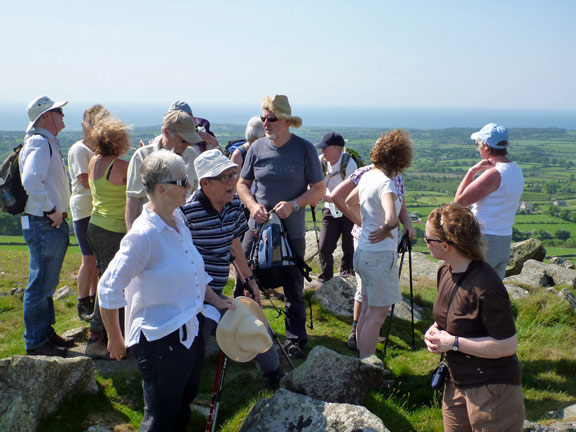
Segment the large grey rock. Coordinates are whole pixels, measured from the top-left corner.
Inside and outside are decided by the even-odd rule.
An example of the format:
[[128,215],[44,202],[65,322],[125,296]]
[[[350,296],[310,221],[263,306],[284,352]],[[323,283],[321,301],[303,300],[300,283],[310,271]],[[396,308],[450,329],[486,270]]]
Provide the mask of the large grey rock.
[[68,359],[40,356],[15,356],[0,360],[0,430],[15,432],[36,430],[41,419],[54,410],[63,399],[70,395],[83,392],[95,393],[99,390],[94,379],[94,363],[89,357],[80,357]]
[[346,318],[352,318],[353,312],[354,297],[356,290],[356,282],[355,278],[342,278],[338,276],[334,276],[333,278],[323,283],[321,287],[314,293],[314,298],[321,304],[323,308],[338,316]]
[[545,268],[538,268],[529,266],[525,267],[521,273],[507,277],[503,281],[505,285],[512,284],[531,291],[536,290],[540,288],[553,286],[554,282],[546,273]]
[[511,283],[505,283],[505,286],[511,299],[517,300],[518,299],[525,297],[529,295],[529,291]]
[[[410,300],[402,295],[402,300],[394,305],[394,317],[409,321],[412,319],[411,308]],[[414,315],[414,322],[420,322],[422,319],[423,308],[419,306],[415,303],[413,303]]]
[[[428,255],[418,252],[412,252],[412,272],[413,282],[424,279],[432,281],[436,281],[437,277],[437,272],[439,263],[431,260]],[[409,286],[409,257],[407,252],[404,258],[401,275],[401,286]],[[399,263],[400,265],[401,254],[399,257]]]
[[390,371],[385,370],[382,361],[375,356],[371,356],[364,360],[339,354],[323,346],[316,346],[312,350],[303,364],[286,375],[281,382],[281,386],[295,392],[307,395],[314,398],[330,402],[361,404],[369,391],[379,386]]
[[[318,244],[313,230],[306,232],[306,244],[305,261],[309,264],[313,264],[319,266],[320,264],[318,252]],[[341,247],[341,238],[337,241],[337,246],[333,254],[334,263],[334,267],[337,271],[340,267],[343,254]],[[320,232],[320,226],[321,222],[319,220],[318,225],[318,236]]]
[[[576,297],[570,289],[564,288],[558,292],[558,296],[562,299],[568,302],[573,310],[576,311]],[[576,404],[574,407],[574,415],[576,418]]]
[[576,418],[576,404],[564,408],[559,410],[548,412],[547,415],[550,418],[562,420],[570,418]]
[[549,259],[550,264],[554,264],[563,267],[570,269],[574,269],[576,267],[573,262],[570,261],[562,257],[553,257]]
[[247,417],[239,432],[266,432],[275,431],[312,432],[388,432],[381,419],[370,412],[365,407],[347,404],[331,403],[315,399],[280,388],[271,399],[262,399],[254,407]]
[[531,259],[539,261],[543,261],[546,255],[546,251],[541,241],[536,239],[531,238],[524,241],[513,243],[511,245],[511,250],[509,262],[506,271],[506,276],[516,275],[522,272],[523,266],[526,261]]
[[544,273],[549,280],[549,286],[563,285],[567,285],[571,288],[576,288],[576,270],[569,269],[551,264],[547,264],[534,260],[527,260],[523,267],[522,273],[529,271]]
[[524,426],[524,432],[576,432],[576,422],[560,422],[544,425],[538,423],[534,423],[525,421]]

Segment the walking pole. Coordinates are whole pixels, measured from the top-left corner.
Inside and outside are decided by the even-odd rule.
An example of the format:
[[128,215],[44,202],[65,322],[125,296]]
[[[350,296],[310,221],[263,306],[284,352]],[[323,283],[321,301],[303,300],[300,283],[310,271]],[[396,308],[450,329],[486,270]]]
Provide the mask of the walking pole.
[[310,205],[312,217],[314,227],[314,231],[316,239],[317,245],[317,249],[318,253],[319,261],[321,260],[320,250],[318,233],[317,226],[316,216],[315,212],[316,208],[317,207]]
[[[398,246],[398,252],[401,252],[401,256],[399,268],[399,277],[400,277],[402,270],[405,254],[407,249],[407,245],[410,245],[410,240],[406,232],[402,238]],[[393,304],[390,310],[388,327],[386,333],[386,338],[383,352],[385,357],[388,344],[390,334],[391,330],[391,326],[394,312],[395,304]],[[413,309],[412,297],[412,289],[411,292],[411,306]],[[412,338],[414,347],[414,332],[413,330]],[[411,267],[411,261],[410,263],[410,269]],[[413,315],[413,310],[412,311],[412,317]],[[411,328],[414,329],[414,327]]]
[[[292,370],[296,369],[293,363],[285,349],[281,343],[278,336],[274,331],[268,322],[268,329],[272,335],[272,336],[279,347],[284,356],[288,362]],[[265,289],[257,282],[258,287],[263,294],[268,297],[268,298],[274,309],[278,312],[277,319],[284,311],[279,310],[274,304]],[[241,282],[243,286],[248,286],[245,281],[244,277],[239,270],[234,260],[231,261],[236,270]]]
[[219,359],[217,371],[213,388],[208,419],[206,427],[206,432],[214,432],[216,427],[216,422],[219,409],[220,402],[223,384],[227,362],[227,356],[221,350]]
[[410,291],[411,318],[412,342],[412,350],[415,351],[415,336],[414,313],[413,291],[412,268],[412,261],[411,257],[412,245],[408,237],[407,248],[408,246],[409,269]]

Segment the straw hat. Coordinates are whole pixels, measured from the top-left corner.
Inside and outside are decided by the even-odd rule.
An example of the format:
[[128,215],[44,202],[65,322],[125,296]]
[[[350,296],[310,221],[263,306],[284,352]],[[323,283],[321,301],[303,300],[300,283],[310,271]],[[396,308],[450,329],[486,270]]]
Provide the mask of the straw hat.
[[255,301],[247,297],[240,296],[234,299],[235,309],[226,311],[219,323],[216,332],[216,337],[218,344],[227,356],[233,360],[240,362],[247,362],[251,360],[258,354],[263,353],[269,350],[273,343],[268,332],[268,322],[262,310]]
[[292,116],[291,113],[291,107],[288,100],[288,97],[284,95],[275,95],[274,98],[267,96],[262,100],[262,109],[266,109],[270,111],[275,114],[279,118],[286,119],[290,120],[290,126],[295,128],[299,128],[302,124],[302,120],[300,117]]

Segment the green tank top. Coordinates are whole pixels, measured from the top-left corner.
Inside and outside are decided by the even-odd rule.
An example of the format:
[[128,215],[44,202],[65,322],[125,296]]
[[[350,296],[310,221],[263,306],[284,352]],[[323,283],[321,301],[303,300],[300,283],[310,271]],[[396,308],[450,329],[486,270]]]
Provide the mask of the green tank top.
[[113,165],[116,160],[113,160],[107,168],[104,176],[94,181],[89,178],[89,182],[92,198],[93,209],[91,214],[90,223],[109,231],[120,233],[126,233],[125,215],[126,195],[126,185],[119,186],[110,183],[108,179]]

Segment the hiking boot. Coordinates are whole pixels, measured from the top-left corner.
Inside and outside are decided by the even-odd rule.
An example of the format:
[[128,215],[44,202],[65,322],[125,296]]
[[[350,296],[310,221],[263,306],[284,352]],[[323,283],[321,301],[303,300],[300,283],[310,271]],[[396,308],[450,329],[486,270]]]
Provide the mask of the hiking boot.
[[64,348],[69,348],[75,346],[74,338],[70,337],[66,337],[64,338],[60,336],[55,333],[52,334],[52,335],[48,337],[49,342],[57,347]]
[[77,308],[78,316],[81,320],[89,322],[92,318],[94,309],[94,297],[83,297],[85,298],[78,299]]
[[286,340],[286,341],[283,346],[289,356],[293,358],[300,359],[305,358],[305,354],[303,350],[300,346],[297,340]]
[[95,340],[88,340],[86,347],[85,354],[93,359],[110,359],[110,355],[107,349],[107,343],[106,338],[102,337]]
[[355,351],[357,350],[356,330],[357,329],[353,329],[349,335],[346,343],[347,347],[352,350]]
[[39,347],[34,349],[26,350],[26,355],[35,356],[41,355],[44,356],[52,356],[66,358],[68,353],[68,349],[59,347],[48,341],[47,343]]
[[263,374],[263,380],[262,378],[263,387],[268,390],[278,390],[281,379],[286,375],[279,369],[275,371],[270,373]]

